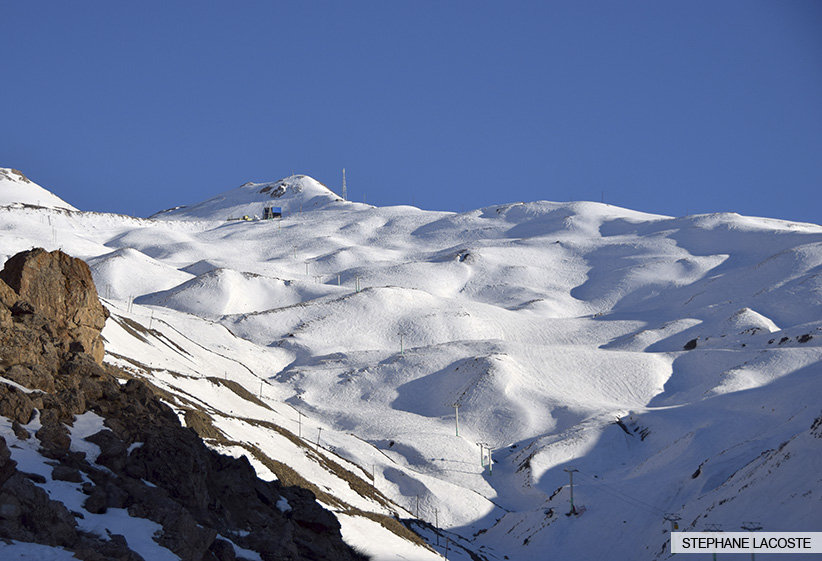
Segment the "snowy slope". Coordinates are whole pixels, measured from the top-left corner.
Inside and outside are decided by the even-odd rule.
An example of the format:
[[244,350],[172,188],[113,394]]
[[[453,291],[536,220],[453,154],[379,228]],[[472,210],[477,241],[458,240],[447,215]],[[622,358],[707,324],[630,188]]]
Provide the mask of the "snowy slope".
[[19,171],[7,168],[0,168],[0,205],[20,204],[41,206],[58,209],[76,210],[76,209],[52,193],[33,182]]
[[[767,531],[822,530],[819,428],[811,428],[822,413],[817,396],[822,395],[822,226],[724,214],[671,218],[594,203],[533,202],[501,205],[458,214],[346,203],[310,177],[294,176],[274,183],[248,184],[198,204],[157,214],[155,220],[27,208],[0,208],[5,256],[35,245],[63,250],[87,260],[112,315],[104,331],[110,360],[164,389],[181,416],[193,409],[206,413],[221,435],[210,443],[227,453],[248,455],[262,477],[275,477],[270,458],[289,466],[322,492],[321,502],[338,512],[346,538],[382,559],[426,559],[437,555],[388,532],[381,524],[352,512],[418,518],[443,530],[417,526],[440,554],[449,543],[449,559],[469,557],[462,546],[487,559],[544,559],[546,550],[566,559],[668,559],[666,514],[680,517],[682,527],[702,531],[709,522],[736,531],[745,520],[758,520]],[[244,214],[259,215],[267,204],[289,208],[282,221],[229,221]],[[575,502],[586,506],[585,515],[569,518],[568,466],[576,467]],[[376,492],[362,493],[362,482],[374,485]]]

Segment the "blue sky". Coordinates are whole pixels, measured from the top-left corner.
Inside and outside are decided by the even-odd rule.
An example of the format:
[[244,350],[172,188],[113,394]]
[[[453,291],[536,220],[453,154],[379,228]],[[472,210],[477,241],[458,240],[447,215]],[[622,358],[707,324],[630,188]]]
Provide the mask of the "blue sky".
[[672,216],[723,211],[819,223],[822,206],[822,2],[798,0],[498,2],[476,1],[281,2],[147,1],[141,2],[4,0],[0,36],[2,131],[0,138],[0,167],[15,167],[80,209],[147,216],[166,207],[195,203],[248,181],[272,181],[296,172],[311,175],[338,192],[345,166],[349,198],[378,205],[413,204],[425,209],[462,211],[505,202],[591,200]]

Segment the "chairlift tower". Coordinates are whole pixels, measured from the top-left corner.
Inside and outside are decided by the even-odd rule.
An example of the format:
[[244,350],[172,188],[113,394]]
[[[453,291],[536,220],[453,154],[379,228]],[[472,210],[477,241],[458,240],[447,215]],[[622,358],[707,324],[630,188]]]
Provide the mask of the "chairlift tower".
[[[708,532],[722,532],[721,528],[721,524],[716,524],[710,523],[712,524],[706,524],[705,531]],[[715,550],[713,553],[713,561],[716,561],[717,558],[717,554]]]
[[663,518],[670,523],[671,529],[671,533],[679,529],[678,523],[681,519],[681,517],[674,513],[666,513]]
[[[744,522],[741,528],[752,532],[758,531],[763,529],[761,523],[757,522],[750,521],[748,522]],[[755,553],[751,551],[751,561],[755,561]]]
[[572,466],[569,466],[563,469],[565,472],[569,473],[570,481],[570,501],[571,509],[569,513],[567,513],[568,516],[573,515],[577,515],[578,513],[574,504],[573,483],[573,473],[579,470]]

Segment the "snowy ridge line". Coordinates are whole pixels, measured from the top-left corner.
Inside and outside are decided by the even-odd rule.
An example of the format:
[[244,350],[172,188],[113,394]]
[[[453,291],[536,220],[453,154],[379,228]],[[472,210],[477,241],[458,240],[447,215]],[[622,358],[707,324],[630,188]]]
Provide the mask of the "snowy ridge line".
[[11,203],[9,204],[0,204],[0,211],[17,213],[21,211],[26,211],[47,212],[51,214],[63,215],[70,218],[81,217],[99,217],[103,218],[116,217],[121,220],[131,222],[139,226],[146,226],[156,221],[151,219],[122,214],[107,213],[94,211],[88,211],[59,207],[45,206],[28,203]]

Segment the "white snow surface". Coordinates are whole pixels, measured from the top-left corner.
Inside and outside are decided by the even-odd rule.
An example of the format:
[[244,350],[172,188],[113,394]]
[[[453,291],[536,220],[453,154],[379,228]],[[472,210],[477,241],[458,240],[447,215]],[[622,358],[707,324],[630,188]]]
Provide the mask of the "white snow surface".
[[[448,558],[470,558],[461,546],[489,559],[542,560],[548,550],[558,559],[669,559],[667,515],[679,516],[681,530],[702,530],[712,523],[732,532],[751,519],[768,531],[822,531],[822,428],[811,428],[822,413],[822,226],[729,214],[665,217],[590,202],[505,204],[459,214],[347,203],[310,177],[294,176],[277,182],[245,185],[194,205],[160,213],[152,220],[11,205],[0,209],[3,256],[34,246],[63,250],[87,261],[111,315],[104,331],[108,361],[147,378],[168,392],[207,411],[229,440],[244,443],[289,466],[331,496],[363,511],[423,520],[441,529],[440,541],[458,544]],[[343,514],[338,505],[320,501],[338,513],[346,540],[381,560],[437,558],[435,553],[396,537],[368,518]],[[392,503],[358,494],[329,462],[370,483]],[[287,209],[282,220],[236,221],[241,215],[258,216],[270,204]],[[574,498],[586,513],[569,517],[569,466],[576,468]],[[248,457],[264,480],[276,477],[260,460]],[[246,447],[221,448],[231,455],[248,454]],[[434,544],[434,531],[420,530]]]
[[0,168],[0,206],[9,205],[32,205],[58,209],[76,210],[75,208],[44,188],[33,182],[19,171],[7,168]]

